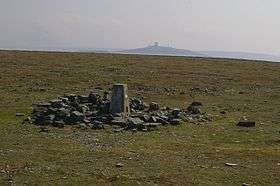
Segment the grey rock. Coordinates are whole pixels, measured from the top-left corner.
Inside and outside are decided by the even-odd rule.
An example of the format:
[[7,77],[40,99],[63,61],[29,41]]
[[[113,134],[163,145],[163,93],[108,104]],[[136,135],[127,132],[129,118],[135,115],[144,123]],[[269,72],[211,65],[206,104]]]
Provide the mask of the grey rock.
[[16,113],[17,118],[18,117],[20,117],[24,116],[24,113]]
[[54,100],[51,100],[50,102],[52,107],[56,108],[60,108],[64,106],[63,101],[58,99]]
[[150,103],[149,107],[149,111],[158,111],[160,108],[158,103],[154,102]]
[[165,110],[160,110],[156,112],[155,115],[156,116],[160,117],[165,116],[169,114],[169,111],[165,111],[167,110],[163,111]]
[[228,112],[224,111],[219,112],[222,114],[226,114]]
[[46,107],[36,106],[34,107],[33,108],[33,114],[37,113],[41,113],[49,111],[48,110],[48,108]]
[[91,92],[88,97],[90,103],[97,104],[100,102],[101,98],[101,97],[98,93],[94,92]]
[[46,117],[45,115],[45,120],[54,120],[55,119],[55,115],[47,115]]
[[113,132],[118,133],[124,131],[124,128],[117,128],[113,129]]
[[29,116],[23,120],[22,123],[23,124],[29,124],[33,123],[33,121],[31,117]]
[[70,122],[74,123],[81,122],[84,120],[84,116],[83,113],[76,111],[74,111],[70,113],[70,119],[71,117]]
[[55,127],[62,128],[65,126],[65,122],[62,120],[58,120],[56,121],[55,121],[51,124]]
[[64,96],[71,102],[75,102],[77,99],[77,95],[73,94],[68,94]]
[[67,104],[69,101],[69,99],[65,97],[61,97],[63,98],[60,98],[64,104]]
[[104,89],[100,86],[95,87],[94,89],[98,90],[102,90]]
[[89,111],[89,107],[86,105],[80,105],[80,109],[79,109],[81,113],[87,113],[85,112]]
[[135,133],[139,130],[135,128],[134,128],[130,130],[134,133]]
[[202,113],[199,107],[197,106],[192,106],[192,105],[187,108],[187,113],[190,114],[202,114]]
[[192,102],[190,106],[203,106],[203,104],[201,102],[195,101],[193,102]]
[[102,100],[105,101],[109,101],[109,92],[108,91],[104,91]]
[[56,115],[55,114],[57,113],[58,109],[59,108],[49,107],[47,111],[48,113]]
[[163,116],[161,117],[157,117],[156,120],[157,122],[162,124],[163,125],[167,125],[170,123],[168,122],[169,118],[164,116]]
[[150,116],[146,114],[141,115],[140,117],[144,122],[148,122],[150,118]]
[[110,101],[102,101],[102,104],[100,105],[100,109],[103,114],[109,114],[110,112]]
[[131,130],[135,129],[140,130],[145,127],[143,126],[144,122],[144,121],[137,117],[135,118],[129,118],[128,121],[127,129],[133,129]]
[[49,133],[50,131],[48,128],[44,127],[40,127],[40,131],[38,132],[43,133]]
[[251,127],[255,127],[256,126],[256,122],[254,121],[240,121],[237,125],[237,126],[242,127],[249,127],[247,128]]
[[81,95],[79,95],[78,98],[78,102],[81,103],[88,103],[89,101],[89,96]]
[[43,103],[39,103],[35,106],[42,107],[47,107],[51,106],[51,103],[45,102],[41,102]]
[[56,113],[55,112],[56,117],[63,119],[67,118],[65,117],[70,117],[70,111],[64,108],[59,108],[61,109],[58,109]]
[[157,122],[157,118],[155,116],[151,116],[149,120],[149,122],[156,123]]
[[171,114],[173,115],[171,116],[175,116],[173,117],[178,118],[181,111],[180,109],[173,109]]
[[146,128],[144,128],[140,131],[144,132],[148,132],[148,129]]
[[154,128],[158,127],[162,125],[161,123],[144,123],[143,126],[146,127],[150,128]]
[[86,124],[84,123],[80,123],[78,126],[78,128],[83,129],[87,129],[88,128]]
[[170,122],[171,125],[180,125],[182,120],[180,119],[172,119]]
[[146,104],[140,99],[136,98],[132,98],[130,101],[130,107],[132,111],[139,111],[143,110],[148,107],[147,104]]
[[135,126],[140,125],[144,123],[144,121],[137,117],[135,118],[128,118],[128,123],[131,125]]
[[88,119],[84,119],[83,122],[84,123],[88,124],[92,122]]
[[124,127],[125,126],[127,125],[127,120],[125,118],[121,117],[113,117],[113,121],[112,119],[111,124]]
[[124,164],[122,163],[117,163],[116,166],[118,168],[120,168],[124,166]]
[[225,165],[230,167],[237,166],[239,164],[231,163],[225,163]]

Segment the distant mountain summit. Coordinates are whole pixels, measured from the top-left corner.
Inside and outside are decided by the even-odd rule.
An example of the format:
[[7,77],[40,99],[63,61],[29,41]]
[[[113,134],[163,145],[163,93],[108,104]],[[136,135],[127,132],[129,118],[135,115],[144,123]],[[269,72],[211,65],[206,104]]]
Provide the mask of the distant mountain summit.
[[172,47],[160,46],[158,42],[155,42],[154,45],[145,47],[143,48],[132,49],[120,51],[118,51],[118,53],[129,54],[135,54],[154,55],[159,55],[176,56],[190,56],[201,57],[205,57],[205,55],[201,53],[183,49],[177,49]]

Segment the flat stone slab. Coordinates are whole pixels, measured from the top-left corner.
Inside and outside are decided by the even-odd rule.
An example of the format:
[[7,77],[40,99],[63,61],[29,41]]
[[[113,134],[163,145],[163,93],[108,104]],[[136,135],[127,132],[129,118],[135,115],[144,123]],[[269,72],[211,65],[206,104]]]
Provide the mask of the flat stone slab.
[[110,123],[114,125],[122,126],[126,124],[127,122],[127,120],[121,117],[114,117],[112,121]]
[[162,125],[161,123],[144,123],[143,126],[148,127],[154,128]]

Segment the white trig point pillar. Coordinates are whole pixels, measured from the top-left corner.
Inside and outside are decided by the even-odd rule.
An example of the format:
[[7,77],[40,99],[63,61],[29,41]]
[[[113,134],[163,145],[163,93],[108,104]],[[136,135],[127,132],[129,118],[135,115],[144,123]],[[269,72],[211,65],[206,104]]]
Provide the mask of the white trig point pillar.
[[120,114],[124,117],[128,117],[130,115],[130,111],[129,102],[127,85],[125,84],[117,84],[113,85],[111,101],[110,106],[110,113],[113,114]]

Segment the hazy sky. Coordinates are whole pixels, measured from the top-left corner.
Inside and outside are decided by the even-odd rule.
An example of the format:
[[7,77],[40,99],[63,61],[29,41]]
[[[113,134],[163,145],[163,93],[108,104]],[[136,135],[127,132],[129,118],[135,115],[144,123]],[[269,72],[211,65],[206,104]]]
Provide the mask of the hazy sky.
[[175,47],[196,50],[217,50],[262,52],[269,53],[280,54],[280,0],[0,0],[0,48],[77,48],[81,47],[86,48],[133,48],[145,46],[155,41],[159,41],[163,45],[171,45]]

